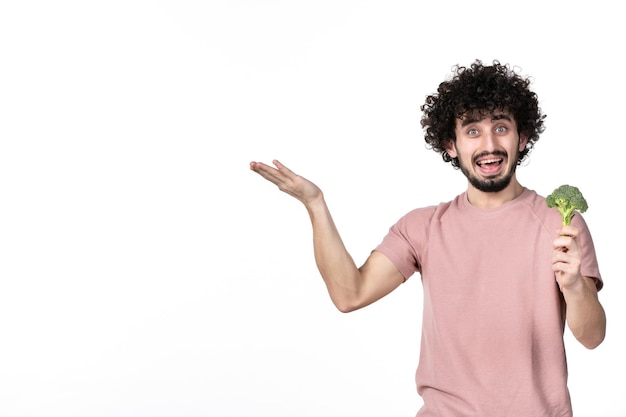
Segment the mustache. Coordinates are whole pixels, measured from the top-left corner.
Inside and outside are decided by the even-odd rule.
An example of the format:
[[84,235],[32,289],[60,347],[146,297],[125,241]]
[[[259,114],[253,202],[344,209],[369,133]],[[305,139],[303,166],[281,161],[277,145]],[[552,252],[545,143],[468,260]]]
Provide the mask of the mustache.
[[474,162],[475,164],[478,159],[490,156],[496,156],[500,157],[507,158],[508,156],[507,152],[500,150],[496,150],[492,152],[487,152],[487,151],[479,153],[472,158],[473,164]]

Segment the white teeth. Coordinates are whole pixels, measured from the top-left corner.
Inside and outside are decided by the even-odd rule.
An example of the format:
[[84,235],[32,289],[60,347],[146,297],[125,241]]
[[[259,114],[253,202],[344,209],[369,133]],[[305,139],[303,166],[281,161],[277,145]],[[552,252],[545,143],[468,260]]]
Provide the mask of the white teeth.
[[503,161],[500,159],[487,159],[489,160],[484,160],[477,163],[479,166],[485,164],[497,163]]

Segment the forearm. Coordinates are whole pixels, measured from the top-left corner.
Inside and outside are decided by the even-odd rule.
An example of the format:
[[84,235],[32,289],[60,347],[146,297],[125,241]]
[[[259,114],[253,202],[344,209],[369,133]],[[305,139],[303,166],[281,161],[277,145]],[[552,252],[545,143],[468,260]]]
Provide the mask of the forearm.
[[327,287],[332,301],[340,311],[350,311],[359,293],[361,282],[360,276],[361,274],[354,261],[346,249],[324,199],[321,195],[318,199],[305,205],[311,220],[313,231],[313,239],[315,260],[319,271]]
[[606,319],[605,312],[599,301],[594,281],[589,278],[582,278],[569,288],[564,288],[563,292],[567,306],[566,319],[569,327],[576,339],[587,348],[592,349],[598,346],[604,339],[606,327]]

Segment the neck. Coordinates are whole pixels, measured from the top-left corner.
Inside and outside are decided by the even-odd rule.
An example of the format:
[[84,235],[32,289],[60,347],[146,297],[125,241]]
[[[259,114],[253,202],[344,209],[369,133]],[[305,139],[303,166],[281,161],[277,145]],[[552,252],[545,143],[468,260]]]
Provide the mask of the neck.
[[515,177],[512,178],[510,183],[504,190],[497,192],[484,192],[479,190],[470,184],[468,184],[467,197],[471,205],[480,208],[490,209],[499,207],[510,201],[511,201],[518,197],[523,192],[524,188]]

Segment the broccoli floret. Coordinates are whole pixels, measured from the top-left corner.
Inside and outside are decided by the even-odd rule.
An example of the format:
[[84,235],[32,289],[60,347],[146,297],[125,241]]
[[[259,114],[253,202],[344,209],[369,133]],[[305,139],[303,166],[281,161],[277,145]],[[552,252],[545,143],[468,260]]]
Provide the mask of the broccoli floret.
[[577,187],[569,185],[562,185],[556,189],[546,198],[546,202],[549,207],[558,209],[562,217],[562,221],[563,225],[569,225],[576,211],[582,213],[586,211],[588,207],[587,203],[581,192]]

